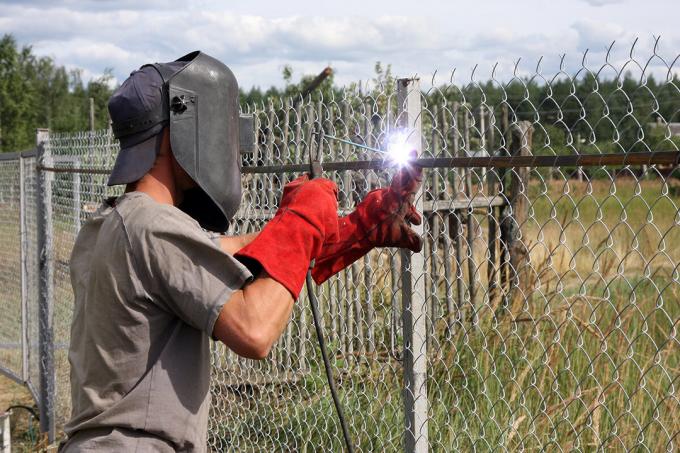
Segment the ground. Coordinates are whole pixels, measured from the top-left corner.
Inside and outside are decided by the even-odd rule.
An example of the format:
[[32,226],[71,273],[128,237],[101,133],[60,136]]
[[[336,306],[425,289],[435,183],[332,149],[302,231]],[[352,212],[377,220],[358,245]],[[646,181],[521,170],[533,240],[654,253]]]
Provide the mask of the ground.
[[[23,409],[13,409],[11,419],[12,443],[12,453],[39,451],[41,449],[39,445],[39,429],[38,420],[32,418],[29,412]],[[0,412],[4,412],[9,407],[15,405],[22,405],[34,407],[34,402],[29,391],[23,386],[0,374]]]

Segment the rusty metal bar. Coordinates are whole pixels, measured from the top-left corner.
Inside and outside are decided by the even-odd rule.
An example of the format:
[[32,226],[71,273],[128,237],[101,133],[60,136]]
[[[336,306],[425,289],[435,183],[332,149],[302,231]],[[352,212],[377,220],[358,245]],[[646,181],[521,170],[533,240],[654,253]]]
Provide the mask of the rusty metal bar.
[[[618,154],[546,156],[507,156],[422,158],[415,160],[414,164],[424,168],[471,168],[484,167],[488,168],[543,167],[555,167],[574,166],[591,167],[596,166],[655,165],[680,165],[680,151],[660,151],[658,152],[638,152],[623,154]],[[339,162],[327,162],[323,164],[325,171],[370,170],[380,170],[396,166],[388,161],[379,159]],[[279,172],[303,172],[308,170],[308,164],[286,164],[282,165],[254,166],[242,167],[242,174],[255,174]],[[73,167],[49,166],[37,165],[38,170],[60,173],[108,174],[112,169],[92,167]]]

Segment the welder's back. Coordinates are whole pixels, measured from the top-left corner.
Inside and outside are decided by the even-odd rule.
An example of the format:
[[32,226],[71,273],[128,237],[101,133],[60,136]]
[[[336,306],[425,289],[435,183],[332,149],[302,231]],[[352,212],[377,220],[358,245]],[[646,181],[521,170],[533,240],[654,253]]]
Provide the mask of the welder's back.
[[173,206],[157,203],[144,193],[132,192],[120,197],[114,205],[103,206],[83,227],[77,238],[71,257],[71,279],[75,297],[70,346],[72,417],[64,428],[69,437],[64,447],[68,451],[206,451],[210,369],[209,336],[223,304],[252,277],[247,269],[219,248],[212,235],[202,230],[194,220]]

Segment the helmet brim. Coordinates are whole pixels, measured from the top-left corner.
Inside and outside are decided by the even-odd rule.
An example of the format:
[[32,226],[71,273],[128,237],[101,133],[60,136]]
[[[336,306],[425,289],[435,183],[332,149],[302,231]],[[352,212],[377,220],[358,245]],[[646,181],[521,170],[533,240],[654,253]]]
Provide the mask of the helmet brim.
[[139,180],[152,168],[159,151],[163,134],[157,133],[150,137],[136,144],[125,147],[121,144],[121,149],[118,155],[112,171],[109,177],[107,185],[111,186],[131,183]]

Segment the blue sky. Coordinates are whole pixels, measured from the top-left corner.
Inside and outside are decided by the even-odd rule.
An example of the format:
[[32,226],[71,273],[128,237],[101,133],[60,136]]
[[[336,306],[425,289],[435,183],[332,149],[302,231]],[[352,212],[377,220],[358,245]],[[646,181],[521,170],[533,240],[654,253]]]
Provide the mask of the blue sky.
[[[349,0],[330,2],[303,0],[268,1],[86,0],[0,0],[0,33],[12,33],[21,44],[32,44],[36,53],[53,57],[61,65],[84,68],[86,78],[97,76],[107,67],[113,68],[117,81],[122,81],[132,69],[151,61],[168,61],[198,48],[222,60],[233,69],[242,87],[282,85],[281,70],[286,63],[292,65],[295,79],[302,74],[316,74],[328,64],[334,68],[339,83],[370,79],[375,61],[392,64],[394,73],[400,76],[418,75],[429,80],[437,70],[437,81],[447,81],[455,67],[457,79],[464,80],[477,64],[476,78],[484,79],[490,75],[493,64],[498,63],[497,74],[501,79],[510,75],[517,60],[521,58],[520,73],[534,73],[538,59],[543,55],[542,70],[552,75],[559,69],[560,55],[566,53],[565,65],[570,73],[578,70],[584,50],[590,49],[589,60],[594,66],[602,63],[606,47],[613,41],[617,42],[613,58],[621,61],[627,58],[632,42],[638,37],[637,51],[641,57],[649,56],[654,36],[662,36],[660,52],[672,61],[680,50],[680,0],[541,0],[419,1]],[[656,72],[664,73],[662,65],[652,62]]]

